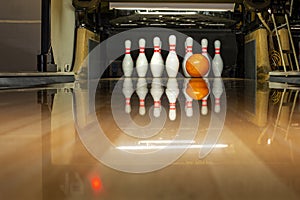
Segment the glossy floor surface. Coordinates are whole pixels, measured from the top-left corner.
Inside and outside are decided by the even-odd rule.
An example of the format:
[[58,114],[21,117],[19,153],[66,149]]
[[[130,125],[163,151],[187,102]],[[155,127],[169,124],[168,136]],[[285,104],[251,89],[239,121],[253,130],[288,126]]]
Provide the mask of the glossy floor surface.
[[272,200],[279,199],[300,199],[300,115],[299,88],[266,83],[261,84],[250,80],[226,79],[210,79],[206,81],[210,94],[207,100],[207,114],[205,108],[205,101],[192,100],[188,92],[189,80],[179,79],[146,79],[103,79],[94,87],[84,83],[53,85],[41,88],[0,90],[0,165],[0,199],[46,200],[61,199],[208,199],[250,199]]

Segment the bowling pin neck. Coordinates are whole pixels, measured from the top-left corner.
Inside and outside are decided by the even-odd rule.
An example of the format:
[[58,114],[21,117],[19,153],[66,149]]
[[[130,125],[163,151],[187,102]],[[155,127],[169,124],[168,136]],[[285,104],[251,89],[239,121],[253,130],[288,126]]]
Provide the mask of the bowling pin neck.
[[125,54],[130,54],[130,48],[125,48]]
[[207,47],[202,47],[202,53],[207,53]]
[[154,101],[154,106],[155,108],[159,108],[161,105],[161,103],[159,99],[158,101]]
[[215,50],[215,54],[218,55],[220,54],[220,47],[216,47]]
[[192,46],[187,46],[186,52],[189,53],[187,52],[192,52]]
[[140,103],[140,107],[145,107],[145,100],[144,99],[140,99],[139,101]]
[[160,53],[160,46],[154,46],[154,52],[156,52]]
[[140,47],[140,51],[138,51],[142,54],[145,53],[145,47]]
[[126,40],[125,43],[125,54],[130,54],[131,42],[130,40]]
[[131,99],[127,97],[126,99],[125,97],[125,103],[126,105],[130,105],[130,101]]
[[176,110],[176,103],[172,102],[170,102],[169,105],[170,110]]
[[188,108],[192,108],[192,101],[186,101],[185,104],[186,107]]
[[170,44],[169,47],[169,51],[175,52],[176,46],[175,44]]

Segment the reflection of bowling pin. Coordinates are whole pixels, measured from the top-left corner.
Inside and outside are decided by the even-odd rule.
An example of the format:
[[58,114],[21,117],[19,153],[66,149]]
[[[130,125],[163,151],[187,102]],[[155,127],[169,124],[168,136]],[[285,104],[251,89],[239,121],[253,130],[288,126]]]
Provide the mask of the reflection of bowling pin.
[[123,72],[125,77],[130,77],[132,75],[133,69],[133,62],[130,52],[131,45],[131,41],[130,40],[126,40],[125,43],[125,55],[123,60],[122,65]]
[[[207,96],[205,96],[202,100],[201,114],[203,115],[207,115],[208,113],[208,109],[207,100],[209,96],[210,93],[208,93]],[[209,82],[207,78],[203,78],[205,81],[209,90],[210,90],[210,86]]]
[[162,78],[153,78],[151,86],[151,88],[150,92],[153,98],[154,102],[154,108],[153,113],[154,117],[160,117],[161,111],[161,97],[164,92],[164,90],[162,86],[161,79]]
[[186,62],[191,55],[193,54],[192,51],[193,39],[190,37],[188,37],[185,42],[186,52],[182,65],[183,72],[185,77],[190,77],[190,76],[187,71],[186,68]]
[[184,95],[186,100],[185,101],[185,108],[186,116],[188,117],[192,117],[193,115],[193,110],[192,103],[193,105],[193,100],[186,92],[187,87],[189,83],[190,78],[189,80],[189,78],[185,78],[183,83],[183,87],[182,91]]
[[174,120],[176,119],[176,101],[179,94],[179,90],[178,85],[176,78],[169,78],[167,83],[166,94],[169,101],[169,119],[173,121]]
[[206,77],[208,76],[211,69],[211,65],[212,61],[210,56],[207,51],[208,47],[208,40],[205,38],[204,37],[201,41],[202,51],[202,55],[206,57],[209,63],[209,68],[208,72],[203,76]]
[[123,83],[123,87],[122,91],[124,96],[125,96],[125,111],[126,113],[130,113],[131,111],[131,107],[130,100],[132,95],[134,91],[133,87],[132,80],[131,78],[125,78]]
[[153,40],[154,50],[154,52],[150,62],[150,69],[152,73],[153,77],[161,77],[163,72],[164,66],[164,62],[160,52],[161,44],[160,38],[159,37],[155,37]]
[[139,77],[145,77],[148,69],[148,61],[145,55],[145,47],[146,43],[145,39],[141,38],[139,41],[139,48],[140,50],[139,55],[136,62],[136,67],[137,73]]
[[215,76],[216,77],[221,77],[221,76],[223,69],[223,63],[220,53],[221,42],[218,40],[217,39],[214,43],[215,49],[215,53],[214,57],[212,61],[212,69]]
[[74,155],[74,150],[76,142],[76,130],[74,126],[72,107],[72,92],[67,92],[63,90],[58,90],[56,94],[54,95],[51,116],[51,135],[50,139],[51,151],[51,160],[52,164],[57,165],[69,165],[71,162]]
[[139,114],[141,115],[145,115],[146,112],[145,107],[145,98],[148,92],[146,79],[144,78],[138,78],[137,86],[136,91],[137,94],[139,98]]
[[215,100],[214,111],[217,113],[219,113],[221,108],[220,107],[220,98],[223,92],[222,79],[220,78],[215,78],[213,84],[212,92],[214,96]]
[[176,52],[176,36],[174,35],[170,35],[169,38],[169,53],[166,60],[166,70],[169,77],[174,78],[176,77],[178,72],[179,66],[179,61]]

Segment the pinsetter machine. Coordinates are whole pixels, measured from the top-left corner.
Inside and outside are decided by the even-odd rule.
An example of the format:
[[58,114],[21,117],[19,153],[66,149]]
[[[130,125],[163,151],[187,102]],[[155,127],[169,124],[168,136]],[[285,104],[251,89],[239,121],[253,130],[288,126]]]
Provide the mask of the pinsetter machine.
[[[131,29],[145,27],[158,27],[176,30],[190,36],[196,41],[200,42],[201,38],[206,37],[209,41],[219,39],[223,44],[222,56],[224,60],[224,67],[223,76],[230,77],[240,77],[268,79],[270,75],[286,75],[299,73],[299,65],[297,59],[297,49],[294,44],[299,40],[297,36],[299,16],[299,6],[297,1],[256,0],[228,0],[180,1],[174,0],[161,2],[156,0],[150,1],[144,1],[134,0],[130,1],[116,0],[109,1],[91,0],[42,0],[42,30],[41,53],[38,57],[38,71],[53,71],[64,72],[69,71],[77,73],[81,64],[90,51],[101,42],[113,35]],[[208,48],[208,53],[213,52],[212,41]],[[112,76],[112,72],[108,71],[105,76]],[[123,43],[117,48],[124,49]],[[117,76],[123,75],[116,72]]]

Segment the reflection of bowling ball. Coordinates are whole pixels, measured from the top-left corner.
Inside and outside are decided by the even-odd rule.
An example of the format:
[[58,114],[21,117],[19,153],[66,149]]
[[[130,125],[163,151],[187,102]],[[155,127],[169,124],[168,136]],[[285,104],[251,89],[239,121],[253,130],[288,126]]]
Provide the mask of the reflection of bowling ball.
[[192,54],[194,55],[190,56],[186,62],[186,68],[187,72],[192,76],[190,77],[202,77],[208,72],[209,68],[209,63],[208,59],[204,56],[200,54]]
[[196,100],[200,100],[209,94],[209,90],[205,81],[201,78],[191,78],[187,86],[186,93],[192,98]]

